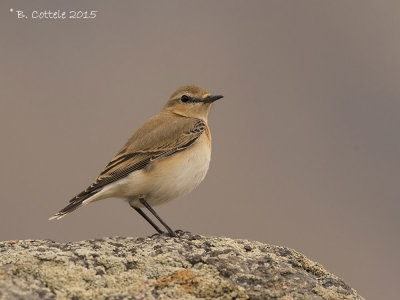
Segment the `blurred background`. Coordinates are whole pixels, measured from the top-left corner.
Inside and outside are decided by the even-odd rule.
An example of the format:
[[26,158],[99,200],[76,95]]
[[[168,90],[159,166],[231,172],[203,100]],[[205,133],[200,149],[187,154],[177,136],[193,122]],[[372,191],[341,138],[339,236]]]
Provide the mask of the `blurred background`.
[[[73,241],[108,236],[146,236],[154,233],[153,229],[122,200],[110,199],[86,206],[60,221],[47,222],[48,217],[65,206],[70,198],[88,186],[135,130],[149,117],[158,112],[175,89],[184,84],[195,83],[226,97],[214,105],[209,121],[213,138],[213,155],[208,175],[200,187],[186,197],[156,208],[170,226],[200,234],[248,239],[294,248],[342,278],[367,299],[397,299],[400,265],[399,254],[400,120],[400,3],[396,1],[210,1],[4,1],[0,2],[0,132],[2,139],[0,150],[0,240],[21,239],[52,239],[58,241]],[[17,19],[15,10],[25,11],[62,10],[98,10],[97,18],[82,20],[47,20]]]

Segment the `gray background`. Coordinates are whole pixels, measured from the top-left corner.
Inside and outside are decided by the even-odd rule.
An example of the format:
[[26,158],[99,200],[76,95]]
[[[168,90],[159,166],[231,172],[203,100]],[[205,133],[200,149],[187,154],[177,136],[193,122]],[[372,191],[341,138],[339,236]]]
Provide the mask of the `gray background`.
[[[213,137],[213,151],[210,169],[205,181],[190,195],[158,208],[159,213],[172,227],[206,235],[250,239],[295,248],[343,278],[368,299],[394,299],[398,297],[399,252],[400,106],[400,5],[397,1],[187,1],[67,1],[2,1],[0,5],[0,129],[1,139],[0,240],[17,239],[50,239],[68,241],[107,236],[141,236],[153,234],[152,228],[122,200],[110,199],[87,206],[56,223],[46,219],[65,205],[69,199],[88,185],[133,132],[149,117],[158,112],[175,89],[187,83],[198,83],[214,93],[222,93],[226,97],[214,105],[209,122]],[[10,8],[27,11],[49,9],[99,10],[95,20],[18,20]]]

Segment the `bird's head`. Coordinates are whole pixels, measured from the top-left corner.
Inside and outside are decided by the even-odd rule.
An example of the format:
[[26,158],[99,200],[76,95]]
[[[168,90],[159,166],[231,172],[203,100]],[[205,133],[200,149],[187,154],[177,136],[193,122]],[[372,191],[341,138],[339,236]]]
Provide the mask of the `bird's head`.
[[207,121],[209,111],[212,103],[219,99],[224,97],[220,95],[211,95],[208,91],[201,87],[197,85],[192,84],[181,87],[172,94],[164,108],[164,110],[184,116],[198,118]]

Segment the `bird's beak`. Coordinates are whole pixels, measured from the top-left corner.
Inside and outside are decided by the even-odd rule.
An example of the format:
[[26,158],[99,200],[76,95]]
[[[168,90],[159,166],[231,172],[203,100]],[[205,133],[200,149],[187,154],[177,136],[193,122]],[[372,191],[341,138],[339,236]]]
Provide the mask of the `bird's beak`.
[[202,100],[202,102],[206,103],[210,103],[215,102],[215,101],[220,99],[224,97],[221,95],[211,95],[207,97]]

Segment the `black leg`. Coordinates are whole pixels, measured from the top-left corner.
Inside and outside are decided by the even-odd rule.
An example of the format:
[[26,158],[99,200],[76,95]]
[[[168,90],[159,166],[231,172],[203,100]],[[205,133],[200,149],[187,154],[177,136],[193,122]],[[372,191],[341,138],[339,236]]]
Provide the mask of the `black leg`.
[[174,231],[166,224],[154,210],[143,198],[139,198],[140,202],[154,215],[167,230],[171,237],[176,237],[176,235]]
[[158,233],[162,234],[164,233],[150,218],[139,208],[135,207],[131,205],[131,207],[137,211],[147,222],[153,226]]

